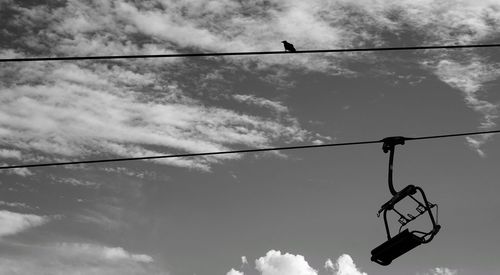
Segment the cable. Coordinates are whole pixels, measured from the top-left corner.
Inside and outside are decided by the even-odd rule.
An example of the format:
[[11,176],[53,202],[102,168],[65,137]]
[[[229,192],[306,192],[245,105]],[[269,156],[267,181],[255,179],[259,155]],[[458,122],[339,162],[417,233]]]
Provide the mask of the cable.
[[411,138],[405,137],[405,140],[422,140],[429,139],[446,138],[450,137],[467,136],[472,135],[489,134],[493,134],[500,133],[500,130],[495,130],[491,131],[474,132],[464,133],[451,134],[437,135],[431,136],[415,137]]
[[51,61],[89,60],[104,60],[117,59],[162,58],[187,57],[197,57],[220,56],[264,55],[291,54],[314,53],[330,53],[353,52],[391,51],[425,50],[442,49],[452,49],[475,48],[483,48],[500,47],[500,44],[471,44],[467,45],[450,45],[398,47],[365,48],[330,49],[324,50],[305,50],[292,52],[280,51],[243,52],[195,53],[164,54],[144,55],[125,55],[89,56],[80,56],[58,57],[38,57],[16,58],[8,58],[0,59],[0,63],[13,62]]
[[300,146],[280,147],[267,148],[253,149],[249,149],[229,151],[210,152],[181,154],[140,157],[127,158],[107,159],[94,160],[80,161],[68,162],[52,163],[32,164],[22,165],[6,166],[0,167],[0,169],[29,168],[33,167],[54,166],[95,163],[112,162],[124,161],[141,160],[161,159],[170,158],[192,157],[203,156],[218,155],[227,154],[250,153],[254,152],[275,151],[286,150],[303,149],[325,147],[343,146],[352,145],[358,145],[365,144],[378,143],[381,141],[375,140],[373,141],[350,142],[344,143],[325,144],[313,145],[304,145]]
[[[384,139],[380,140],[362,141],[356,142],[334,143],[326,144],[280,147],[250,149],[227,151],[212,152],[192,153],[169,155],[148,156],[142,157],[121,158],[105,159],[89,160],[77,161],[61,162],[47,163],[25,164],[6,166],[1,166],[0,170],[23,168],[72,165],[113,162],[128,161],[157,159],[176,158],[189,157],[206,156],[228,154],[249,153],[269,151],[295,150],[300,149],[306,149],[326,147],[334,147],[369,144],[378,143],[383,143]],[[415,140],[434,139],[463,136],[486,134],[493,134],[500,133],[500,130],[495,130],[491,131],[473,132],[442,135],[427,136],[410,138],[404,138],[407,140]]]

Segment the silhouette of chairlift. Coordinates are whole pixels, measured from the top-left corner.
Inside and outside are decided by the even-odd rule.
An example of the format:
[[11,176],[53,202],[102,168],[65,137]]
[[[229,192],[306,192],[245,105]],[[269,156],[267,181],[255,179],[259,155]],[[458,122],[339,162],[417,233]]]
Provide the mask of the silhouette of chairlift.
[[[430,242],[439,231],[441,227],[437,222],[432,212],[432,208],[436,207],[436,218],[437,216],[437,204],[433,204],[428,201],[422,188],[410,184],[397,193],[393,186],[393,171],[394,151],[396,145],[404,145],[406,138],[397,136],[399,137],[390,137],[383,139],[383,148],[384,153],[390,152],[388,178],[389,189],[393,197],[382,206],[377,215],[378,217],[382,213],[386,230],[387,237],[387,241],[383,243],[371,251],[371,260],[381,265],[386,266],[390,264],[393,260],[422,244]],[[419,217],[427,212],[432,224],[432,230],[425,232],[415,230],[411,231],[407,228],[401,232],[402,228]],[[394,206],[408,196],[419,205],[415,208],[418,214],[414,215],[409,214],[403,215]],[[399,217],[398,221],[401,225],[398,234],[392,237],[390,231],[387,219],[387,211],[394,211]],[[422,201],[415,199],[417,192],[422,196]]]

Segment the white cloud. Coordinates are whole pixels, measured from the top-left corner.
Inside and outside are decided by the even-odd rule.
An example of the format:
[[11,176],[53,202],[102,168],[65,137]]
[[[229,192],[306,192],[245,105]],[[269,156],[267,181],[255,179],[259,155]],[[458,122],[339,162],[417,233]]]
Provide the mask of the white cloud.
[[143,254],[133,254],[128,252],[120,247],[108,247],[99,245],[83,243],[60,243],[55,246],[54,249],[69,257],[77,256],[81,256],[91,258],[95,258],[100,260],[109,261],[128,261],[148,263],[154,262],[151,256]]
[[[15,169],[11,169],[1,170],[0,173],[10,174],[13,175],[17,175],[23,177],[32,176],[34,173],[30,170],[27,168],[13,168]],[[8,166],[8,164],[2,164],[2,166]]]
[[97,187],[101,184],[94,182],[80,179],[70,178],[55,178],[57,177],[50,176],[51,180],[52,180],[55,182],[72,185],[73,186],[95,187]]
[[45,224],[49,220],[47,217],[30,214],[23,214],[9,211],[5,210],[0,210],[0,237],[8,236],[10,235],[14,235],[27,230],[31,228],[39,226]]
[[458,271],[456,270],[451,269],[444,267],[437,267],[433,269],[432,269],[427,273],[422,274],[418,273],[417,275],[456,275]]
[[492,37],[497,35],[495,30],[500,22],[499,18],[500,12],[498,8],[500,5],[497,1],[491,0],[478,1],[470,0],[448,0],[442,1],[422,0],[418,1],[406,0],[380,0],[372,1],[368,0],[352,1],[341,0],[345,4],[354,6],[363,11],[363,13],[371,19],[378,29],[382,29],[386,28],[397,35],[405,31],[411,31],[418,35],[423,39],[422,43],[468,43]]
[[280,102],[254,96],[255,95],[247,95],[235,94],[237,95],[233,95],[233,97],[236,101],[255,105],[261,107],[270,109],[275,112],[278,113],[283,113],[288,112],[288,108],[285,106]]
[[332,260],[331,259],[327,259],[324,265],[324,268],[328,270],[334,270],[335,268],[335,266]]
[[308,263],[303,256],[299,255],[295,255],[287,253],[283,254],[279,251],[271,250],[267,252],[266,256],[260,258],[255,261],[256,269],[263,275],[317,275],[317,271],[310,267]]
[[[308,132],[302,129],[294,119],[274,120],[243,114],[227,109],[205,106],[195,101],[167,97],[171,93],[183,93],[175,86],[160,88],[163,95],[155,98],[149,98],[140,91],[153,83],[152,76],[147,73],[140,73],[98,65],[87,68],[66,64],[59,67],[44,66],[36,74],[26,74],[15,86],[3,88],[0,102],[3,107],[0,111],[0,125],[5,131],[0,134],[3,143],[15,147],[18,151],[33,151],[60,157],[82,158],[99,152],[123,156],[133,157],[168,154],[170,150],[179,150],[187,152],[197,152],[227,150],[230,145],[263,146],[275,140],[300,141],[306,139]],[[208,169],[210,163],[226,159],[239,158],[238,154],[208,158],[188,159],[163,159],[155,162],[184,167]],[[32,70],[21,66],[18,71]]]
[[[479,1],[467,0],[459,0],[431,1],[427,0],[415,1],[410,0],[396,1],[372,1],[362,0],[360,1],[350,1],[370,17],[377,29],[386,29],[395,35],[409,34],[416,39],[409,42],[426,45],[451,44],[476,44],[499,37],[498,30],[500,23],[500,2],[492,0],[483,0]],[[480,129],[490,129],[495,126],[498,115],[498,104],[490,102],[483,88],[483,83],[500,78],[500,68],[475,54],[466,51],[458,52],[428,52],[421,55],[425,59],[431,58],[431,62],[426,62],[426,67],[432,71],[444,82],[453,87],[462,91],[466,104],[471,108],[482,115],[483,119],[480,124]],[[484,157],[484,153],[480,148],[490,136],[467,137],[470,146]]]
[[337,260],[334,267],[333,263],[329,258],[325,264],[326,269],[331,269],[334,273],[332,274],[339,275],[367,275],[367,273],[361,272],[356,266],[353,260],[349,255],[345,254],[342,254]]
[[322,140],[316,139],[311,142],[315,145],[320,145],[326,143]]
[[[127,224],[124,222],[124,218],[127,213],[121,206],[109,202],[105,203],[98,203],[94,202],[93,207],[89,209],[85,209],[79,214],[75,216],[75,220],[80,223],[91,224],[92,227],[96,225],[108,230],[113,231],[121,230]],[[114,198],[110,199],[110,201],[117,200]]]
[[484,120],[481,127],[489,128],[495,125],[493,121],[497,116],[496,111],[499,106],[484,100],[480,99],[483,84],[493,80],[500,76],[500,68],[499,68],[486,64],[480,60],[476,59],[477,60],[471,60],[465,63],[461,63],[449,60],[442,60],[437,63],[435,68],[437,76],[444,82],[457,89],[463,92],[465,101],[472,109],[484,115]]
[[[350,44],[349,38],[357,32],[350,31],[348,36],[345,29],[324,17],[324,1],[314,1],[305,5],[300,1],[277,1],[273,3],[260,2],[252,3],[228,1],[162,1],[132,2],[116,1],[113,5],[99,1],[84,2],[71,0],[61,7],[48,9],[41,6],[30,8],[15,7],[22,14],[12,21],[18,22],[18,26],[28,26],[41,25],[46,26],[45,30],[32,37],[23,37],[24,45],[40,51],[52,52],[62,55],[157,53],[175,52],[180,49],[210,51],[282,50],[282,46],[279,42],[284,39],[292,40],[299,48],[330,47],[343,44]],[[326,59],[315,55],[303,55],[287,58],[278,58],[271,56],[264,58],[250,56],[244,59],[226,59],[241,64],[250,60],[257,61],[263,67],[274,64],[285,64],[312,70],[329,69],[330,73],[336,73],[339,68],[334,55]],[[336,16],[342,16],[342,11],[335,11]],[[136,42],[137,37],[144,39]]]
[[[342,0],[333,1],[323,0],[300,1],[292,0],[241,2],[223,0],[217,1],[187,1],[159,0],[136,2],[116,1],[112,2],[92,1],[85,2],[72,0],[62,7],[50,9],[35,7],[30,9],[15,7],[21,14],[17,20],[21,26],[47,25],[46,30],[39,33],[40,37],[30,37],[34,46],[52,45],[47,50],[70,54],[156,52],[169,52],[181,49],[198,49],[204,51],[282,50],[282,46],[279,42],[285,39],[294,43],[298,49],[327,48],[361,46],[368,44],[384,44],[384,32],[397,36],[409,30],[415,34],[416,42],[429,43],[463,43],[497,37],[500,24],[500,4],[494,0],[448,0],[440,1],[420,0],[360,0],[356,1]],[[303,55],[287,58],[269,56],[262,58],[248,56],[244,59],[259,60],[260,64],[286,64],[307,69],[333,72],[341,67],[336,61],[344,59],[343,55],[320,56],[314,55]],[[54,43],[35,43],[37,39],[44,39]],[[135,40],[136,35],[142,36],[140,43]]]
[[[35,274],[76,275],[80,274],[101,275],[119,274],[130,275],[140,275],[144,274],[165,275],[169,273],[164,271],[154,265],[153,257],[148,255],[131,253],[120,247],[110,247],[98,244],[80,243],[57,243],[43,246],[39,246],[21,247],[16,255],[3,256],[0,260],[0,270],[6,274],[18,275],[25,274]],[[22,249],[30,249],[26,252]]]
[[[319,275],[318,271],[311,267],[302,255],[295,255],[288,253],[281,253],[281,251],[271,250],[266,253],[266,255],[255,260],[255,268],[259,273],[261,275]],[[367,275],[367,273],[362,272],[358,269],[349,255],[345,254],[339,257],[335,263],[331,259],[327,259],[323,267],[335,275]],[[243,275],[243,272],[232,269],[227,275]],[[242,257],[242,261],[245,265],[246,257]]]
[[236,269],[232,269],[225,275],[244,275],[244,273],[240,271],[234,270]]
[[107,167],[99,169],[101,170],[110,173],[116,173],[128,176],[130,177],[134,177],[142,179],[151,178],[156,178],[156,173],[152,171],[146,171],[142,170],[136,171],[123,167],[116,167],[112,168],[110,167]]
[[[415,37],[415,41],[407,42],[428,44],[476,42],[498,37],[500,22],[500,4],[494,0],[446,0],[442,1],[386,0],[331,1],[319,0],[305,2],[300,0],[260,1],[249,3],[245,1],[181,1],[165,0],[143,1],[84,1],[70,0],[60,7],[49,9],[43,5],[25,8],[12,4],[12,8],[20,14],[7,23],[27,29],[23,33],[30,34],[34,26],[44,26],[36,35],[22,36],[16,41],[25,47],[22,51],[48,55],[66,55],[164,53],[180,51],[219,51],[282,50],[281,40],[286,39],[295,44],[298,49],[349,47],[387,44],[395,41],[385,40],[384,35]],[[28,142],[21,140],[15,145],[28,150],[38,150],[70,157],[86,155],[96,151],[123,156],[167,153],[172,150],[191,151],[224,149],[235,144],[254,146],[273,142],[279,139],[289,142],[294,135],[303,141],[305,134],[297,124],[245,115],[231,110],[167,100],[146,98],[144,91],[170,93],[171,88],[152,90],[159,84],[155,81],[164,76],[159,72],[174,63],[185,59],[148,60],[149,72],[142,68],[145,61],[116,62],[117,66],[89,65],[63,65],[58,67],[35,64],[4,76],[7,83],[13,83],[17,86],[5,85],[2,94],[7,94],[0,103],[8,108],[0,118],[12,119],[12,123],[0,124],[0,136],[16,137],[26,127],[29,134],[35,134],[35,140]],[[278,64],[280,68],[318,71],[330,74],[351,73],[343,62],[363,58],[365,62],[378,58],[371,54],[337,55],[306,55],[229,58],[225,60],[250,70],[262,70]],[[492,110],[497,108],[486,99],[467,92],[465,96],[467,104],[486,115],[482,127],[491,126],[496,116]],[[163,160],[159,162],[171,165],[208,169],[215,158],[200,160]],[[281,103],[247,96],[238,100],[283,112],[288,109]],[[14,44],[11,49],[1,49],[2,56],[20,55]],[[445,56],[437,56],[442,71],[447,62],[457,62]],[[17,109],[21,105],[33,108],[35,115]],[[52,130],[55,134],[47,138],[37,139]],[[69,126],[69,131],[60,129],[62,122]]]
[[248,260],[246,256],[242,256],[241,259],[242,266],[247,265],[248,265]]
[[[490,102],[486,99],[487,95],[483,88],[484,84],[500,77],[500,67],[491,65],[476,57],[472,59],[461,62],[450,60],[441,60],[435,63],[427,62],[426,65],[432,68],[440,79],[452,87],[459,90],[463,93],[464,98],[466,105],[483,116],[479,128],[483,130],[488,130],[493,128],[497,125],[496,121],[498,117],[499,104]],[[479,148],[490,138],[490,134],[474,137],[467,137],[468,144],[477,151],[480,155],[484,156],[484,152]]]
[[5,206],[17,208],[29,209],[33,208],[25,203],[17,202],[12,202],[0,201],[0,206]]
[[0,149],[0,158],[11,158],[19,160],[21,159],[21,152],[18,150],[12,150],[4,149]]

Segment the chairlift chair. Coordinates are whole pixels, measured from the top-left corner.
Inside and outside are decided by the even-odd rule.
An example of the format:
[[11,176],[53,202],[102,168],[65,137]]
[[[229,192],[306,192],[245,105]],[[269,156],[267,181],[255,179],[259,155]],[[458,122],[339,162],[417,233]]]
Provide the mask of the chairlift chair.
[[[385,153],[390,152],[388,177],[389,187],[392,197],[390,200],[383,204],[377,215],[378,217],[382,213],[386,230],[387,237],[387,241],[383,243],[371,251],[371,260],[381,265],[387,266],[395,259],[422,244],[430,242],[442,227],[437,222],[431,209],[435,207],[437,212],[437,205],[429,202],[422,188],[410,184],[398,192],[394,189],[392,176],[393,172],[394,149],[396,145],[403,145],[405,141],[405,137],[390,137],[384,139],[383,150]],[[426,213],[427,213],[432,224],[432,228],[429,232],[424,232],[416,230],[411,231],[407,228],[401,232],[403,227]],[[409,214],[405,215],[399,212],[395,207],[400,201],[409,197],[419,205],[415,209],[419,213],[415,215]],[[387,215],[388,211],[394,211],[399,217],[398,221],[401,225],[397,235],[392,237],[387,219]],[[418,192],[423,200],[418,200],[415,196]]]

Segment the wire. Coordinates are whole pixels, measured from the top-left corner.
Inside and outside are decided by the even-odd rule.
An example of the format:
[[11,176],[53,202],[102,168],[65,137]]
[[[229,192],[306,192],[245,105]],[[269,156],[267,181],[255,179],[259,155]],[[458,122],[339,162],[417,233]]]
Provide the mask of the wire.
[[[336,147],[368,144],[379,143],[383,143],[384,139],[379,140],[363,141],[356,142],[334,143],[324,144],[306,145],[282,147],[263,148],[253,149],[248,149],[228,151],[193,153],[166,155],[150,156],[140,157],[122,158],[104,159],[60,162],[46,163],[24,164],[6,166],[1,166],[0,170],[23,168],[72,165],[113,162],[129,161],[158,159],[177,158],[189,157],[208,156],[228,154],[251,153],[257,152],[290,150],[305,149],[328,147]],[[474,135],[487,134],[495,134],[500,133],[500,130],[494,130],[492,131],[473,132],[441,135],[428,136],[409,138],[404,138],[407,140],[414,140],[435,139],[453,137]]]
[[292,52],[282,51],[271,51],[249,52],[195,53],[162,54],[144,55],[117,55],[95,56],[79,56],[57,57],[44,57],[8,58],[0,59],[0,63],[11,62],[21,62],[44,61],[59,61],[82,60],[102,60],[117,59],[162,58],[187,57],[197,57],[220,56],[264,55],[291,54],[316,53],[330,53],[353,52],[393,51],[423,50],[444,49],[482,48],[500,47],[500,44],[469,44],[467,45],[448,45],[426,46],[393,47],[367,48],[328,49],[324,50],[305,50]]
[[489,134],[493,134],[500,133],[500,130],[495,130],[493,131],[472,132],[467,133],[447,134],[443,135],[425,136],[421,137],[405,138],[405,140],[423,140],[427,139],[446,138],[450,137],[467,136],[472,135]]
[[358,145],[375,143],[379,143],[381,141],[376,140],[372,141],[351,142],[343,143],[325,144],[296,146],[284,147],[262,148],[256,149],[249,149],[229,151],[210,152],[169,155],[139,157],[127,158],[105,159],[93,160],[79,161],[67,162],[53,163],[31,164],[24,165],[6,166],[0,167],[0,169],[29,168],[34,167],[67,165],[95,163],[112,162],[124,161],[141,160],[161,159],[170,158],[192,157],[218,155],[227,154],[250,153],[257,152],[274,151],[287,150],[304,149],[324,147],[344,146],[351,145]]

